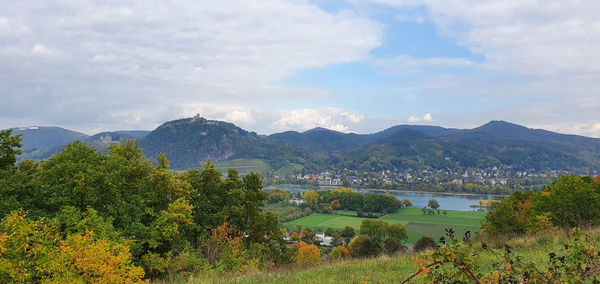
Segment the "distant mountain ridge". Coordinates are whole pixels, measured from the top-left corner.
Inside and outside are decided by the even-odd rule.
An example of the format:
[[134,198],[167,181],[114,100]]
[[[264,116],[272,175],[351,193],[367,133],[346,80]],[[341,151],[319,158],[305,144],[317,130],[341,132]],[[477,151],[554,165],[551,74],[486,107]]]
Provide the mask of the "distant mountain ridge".
[[152,131],[120,131],[100,133],[92,136],[60,128],[22,129],[24,145],[28,147],[22,158],[44,159],[59,151],[63,144],[76,140],[83,140],[103,150],[108,144],[126,139],[137,139],[147,156],[153,159],[161,153],[166,155],[174,169],[199,168],[206,160],[219,161],[246,159],[257,159],[266,163],[275,171],[284,168],[294,171],[345,168],[369,171],[396,168],[427,168],[436,169],[478,167],[482,168],[502,165],[525,169],[560,169],[565,170],[585,168],[597,169],[600,164],[600,139],[574,135],[561,134],[539,129],[532,129],[504,121],[493,121],[472,129],[455,129],[436,126],[408,125],[399,125],[371,134],[344,133],[319,127],[302,132],[290,131],[268,135],[258,135],[227,122],[206,119],[198,116],[166,122]]

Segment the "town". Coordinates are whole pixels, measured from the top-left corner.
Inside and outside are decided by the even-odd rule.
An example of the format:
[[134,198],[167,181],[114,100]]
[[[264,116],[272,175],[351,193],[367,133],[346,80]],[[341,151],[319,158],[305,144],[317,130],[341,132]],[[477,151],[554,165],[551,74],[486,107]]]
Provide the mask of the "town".
[[316,173],[302,173],[286,176],[280,176],[268,173],[263,176],[266,185],[301,185],[313,188],[321,186],[363,188],[393,190],[407,190],[441,192],[489,193],[494,194],[505,194],[515,191],[540,191],[554,179],[567,174],[590,175],[597,176],[600,171],[588,169],[573,171],[560,170],[516,169],[508,167],[494,167],[482,169],[468,168],[463,170],[449,169],[440,170],[428,169],[396,169],[374,172],[367,172],[345,169],[332,169]]

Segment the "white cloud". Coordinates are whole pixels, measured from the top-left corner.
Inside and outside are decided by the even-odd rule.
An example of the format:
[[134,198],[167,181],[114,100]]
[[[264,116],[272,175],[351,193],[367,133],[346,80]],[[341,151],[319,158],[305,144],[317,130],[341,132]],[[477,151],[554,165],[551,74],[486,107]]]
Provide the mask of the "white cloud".
[[433,121],[433,118],[431,114],[429,113],[427,113],[422,116],[411,116],[408,118],[408,122],[414,123],[423,122],[428,122]]
[[234,123],[240,123],[247,124],[252,123],[254,119],[249,111],[241,111],[235,110],[225,115],[224,120],[227,121]]
[[317,109],[279,110],[279,118],[272,123],[273,128],[277,130],[287,130],[291,129],[302,130],[307,130],[316,127],[321,127],[342,132],[349,132],[349,124],[355,124],[359,123],[364,119],[364,115],[359,113],[337,108],[321,108]]
[[162,121],[179,117],[187,105],[208,104],[230,106],[245,105],[244,109],[230,109],[216,117],[248,122],[250,117],[241,114],[249,109],[256,111],[266,110],[265,101],[275,104],[282,102],[291,103],[327,96],[327,91],[318,89],[274,86],[276,82],[300,70],[362,60],[368,57],[371,50],[380,45],[383,27],[375,21],[348,11],[329,13],[306,1],[267,0],[258,2],[246,1],[132,1],[115,2],[108,5],[100,2],[15,1],[4,4],[0,16],[0,83],[4,103],[0,107],[0,113],[7,117],[30,116],[47,123],[71,126],[81,130],[90,129],[119,127],[150,128]]
[[56,50],[48,47],[42,44],[36,43],[31,50],[31,53],[35,55],[44,56],[48,56],[52,57],[60,55],[60,54],[61,53]]
[[[598,95],[600,91],[600,49],[600,1],[555,1],[551,3],[540,0],[521,1],[517,0],[496,1],[492,0],[452,0],[446,1],[420,0],[371,0],[370,2],[387,5],[396,8],[399,13],[414,10],[415,6],[420,6],[419,11],[426,11],[426,21],[434,24],[440,36],[454,39],[458,45],[466,48],[484,60],[472,62],[465,59],[421,58],[402,56],[388,60],[374,61],[382,72],[400,75],[413,74],[423,75],[405,87],[420,89],[422,97],[428,94],[478,97],[486,97],[507,103],[493,110],[485,109],[481,114],[482,120],[503,119],[530,125],[553,125],[553,129],[562,129],[571,133],[600,136],[589,128],[576,128],[575,125],[595,125],[600,122],[597,115],[600,110]],[[455,72],[454,68],[460,68],[469,72]],[[454,126],[469,124],[466,120]]]

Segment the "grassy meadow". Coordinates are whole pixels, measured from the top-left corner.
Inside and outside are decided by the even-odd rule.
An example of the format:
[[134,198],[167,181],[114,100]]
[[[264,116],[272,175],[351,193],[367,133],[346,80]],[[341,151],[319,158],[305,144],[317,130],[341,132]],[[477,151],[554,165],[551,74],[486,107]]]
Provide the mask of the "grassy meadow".
[[[407,243],[412,244],[422,237],[427,236],[437,239],[445,234],[444,228],[453,228],[459,236],[470,229],[473,233],[479,231],[481,221],[485,219],[485,212],[463,211],[449,211],[445,217],[443,214],[427,215],[423,214],[420,208],[404,208],[395,213],[383,216],[379,219],[391,223],[400,223],[406,226],[408,237]],[[328,228],[340,231],[346,226],[350,226],[358,230],[362,221],[367,218],[347,216],[351,214],[346,211],[344,215],[337,215],[316,213],[283,224],[282,226],[289,229],[294,229],[299,227],[304,228],[308,227],[314,230],[324,231]]]
[[[416,271],[417,266],[414,262],[420,255],[415,253],[400,254],[393,257],[385,256],[369,259],[355,259],[333,263],[328,263],[308,268],[296,266],[285,267],[258,273],[248,273],[240,275],[219,276],[205,275],[196,279],[186,280],[190,283],[398,283],[408,277]],[[570,238],[568,231],[559,230],[533,236],[514,238],[507,241],[499,241],[485,240],[492,247],[502,248],[505,243],[511,246],[516,254],[530,261],[534,261],[540,269],[546,269],[549,264],[548,253],[559,251]],[[490,249],[485,250],[481,249],[475,259],[482,267],[494,267],[493,262],[498,259]],[[600,242],[600,230],[592,230],[587,232],[592,241]],[[476,242],[472,245],[476,248],[482,248],[481,242]],[[417,278],[409,283],[425,283]]]

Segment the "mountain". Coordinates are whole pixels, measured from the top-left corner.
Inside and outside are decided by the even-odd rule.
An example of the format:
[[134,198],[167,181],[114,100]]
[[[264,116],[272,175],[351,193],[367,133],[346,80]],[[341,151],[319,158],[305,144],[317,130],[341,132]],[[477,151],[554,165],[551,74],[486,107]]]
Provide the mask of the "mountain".
[[84,141],[102,151],[104,151],[109,143],[133,138],[138,139],[147,135],[150,131],[133,130],[135,131],[126,131],[104,132],[91,136],[78,132],[58,127],[31,126],[27,127],[13,128],[13,135],[22,134],[23,153],[18,158],[18,160],[34,159],[39,160],[46,159],[55,154],[59,153],[66,144],[78,140]]
[[272,168],[276,169],[293,164],[300,164],[304,167],[314,167],[309,153],[297,147],[276,143],[263,136],[242,129],[230,123],[205,119],[201,117],[195,117],[166,122],[140,140],[140,145],[148,157],[155,158],[161,153],[165,154],[174,169],[199,168],[208,160],[219,161],[237,159],[258,159],[266,161]]
[[413,168],[411,169],[430,168],[439,169],[472,167],[483,168],[500,165],[500,162],[495,158],[472,151],[468,148],[458,147],[450,143],[446,143],[422,132],[406,127],[400,127],[396,133],[389,134],[383,138],[368,145],[349,151],[339,158],[341,167],[366,171],[378,171],[396,168],[401,169]]
[[456,131],[437,137],[441,140],[462,147],[466,147],[483,154],[494,157],[504,164],[523,169],[532,168],[571,169],[576,168],[597,167],[600,157],[600,139],[573,135],[560,134],[544,130],[527,128],[519,125],[502,121],[492,121],[484,125],[471,129]]
[[131,131],[121,131],[107,132],[103,132],[90,136],[85,139],[86,142],[116,142],[121,141],[127,139],[140,139],[144,137],[150,133],[150,131],[136,130]]
[[463,169],[467,167],[484,168],[495,166],[510,166],[516,169],[555,169],[562,170],[585,169],[597,169],[600,164],[600,139],[573,135],[561,134],[544,130],[532,129],[504,121],[493,121],[472,129],[454,129],[435,126],[399,125],[371,134],[344,133],[323,128],[316,128],[303,132],[289,131],[267,135],[258,135],[227,122],[211,120],[196,116],[167,122],[152,131],[120,131],[99,133],[92,136],[56,127],[33,127],[16,129],[15,134],[24,133],[24,153],[20,158],[44,159],[60,151],[64,144],[79,138],[103,151],[110,143],[132,138],[138,139],[140,146],[150,159],[155,159],[161,152],[166,155],[174,169],[200,168],[208,159],[226,165],[264,165],[277,173],[283,173],[341,168],[365,170],[381,170],[393,168],[434,169],[444,169],[448,168]]
[[354,148],[368,143],[367,135],[361,135],[352,133],[347,134],[319,127],[300,133],[295,131],[289,131],[268,136],[269,140],[273,141],[280,144],[286,144],[308,148],[315,150],[327,152]]
[[52,127],[33,126],[27,127],[13,128],[13,134],[23,134],[22,139],[23,150],[27,150],[47,148],[63,145],[73,141],[86,139],[88,135],[78,132],[58,127]]

